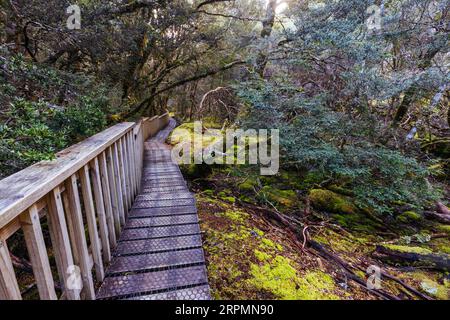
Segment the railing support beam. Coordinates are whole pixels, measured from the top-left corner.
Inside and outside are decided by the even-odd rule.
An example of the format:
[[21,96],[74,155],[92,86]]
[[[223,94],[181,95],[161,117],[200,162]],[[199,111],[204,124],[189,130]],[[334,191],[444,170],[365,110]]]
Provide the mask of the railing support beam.
[[0,300],[20,300],[22,299],[21,295],[10,256],[9,251],[7,247],[6,241],[0,239]]
[[33,270],[41,300],[56,300],[57,298],[54,286],[54,282],[48,258],[48,256],[44,240],[41,227],[39,213],[35,204],[28,211],[23,213],[20,217],[20,220],[25,240]]

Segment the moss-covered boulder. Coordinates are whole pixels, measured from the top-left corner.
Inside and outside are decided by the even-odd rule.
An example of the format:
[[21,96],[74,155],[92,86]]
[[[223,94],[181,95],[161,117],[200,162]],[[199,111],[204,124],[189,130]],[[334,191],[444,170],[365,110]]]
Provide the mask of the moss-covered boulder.
[[263,199],[266,199],[272,203],[280,205],[287,208],[294,208],[298,206],[298,198],[296,192],[292,190],[282,190],[269,186],[265,186],[260,190],[259,197]]
[[397,220],[404,223],[417,222],[421,220],[422,218],[422,216],[420,214],[413,211],[406,211],[404,212],[398,216],[397,215]]
[[247,179],[238,185],[238,187],[241,192],[250,193],[254,193],[258,185],[258,182],[256,178],[254,177],[248,177]]
[[332,191],[323,189],[312,189],[309,193],[309,197],[312,204],[316,209],[332,213],[343,214],[352,214],[358,211],[355,205],[346,197],[340,195]]

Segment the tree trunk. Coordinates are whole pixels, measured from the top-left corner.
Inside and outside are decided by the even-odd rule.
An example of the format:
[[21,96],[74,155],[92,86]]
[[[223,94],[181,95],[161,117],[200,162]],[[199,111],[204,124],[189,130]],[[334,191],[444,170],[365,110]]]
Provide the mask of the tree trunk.
[[[261,38],[264,39],[269,38],[272,33],[276,15],[276,11],[278,0],[270,0],[267,9],[266,13],[266,17],[263,22],[263,28],[261,34]],[[259,54],[256,63],[256,72],[263,78],[268,61],[268,51],[267,53],[268,48],[263,48]]]
[[[408,112],[410,107],[416,100],[418,89],[417,85],[414,82],[406,91],[403,99],[395,114],[393,121],[393,125],[396,126],[401,122]],[[432,65],[432,60],[440,51],[444,47],[444,43],[441,38],[437,39],[435,44],[430,46],[430,47],[418,64],[418,69],[424,71]]]
[[373,254],[378,258],[384,260],[387,262],[396,263],[412,264],[446,272],[450,271],[450,256],[446,254],[441,254],[427,253],[425,250],[424,253],[416,252],[412,250],[410,251],[398,250],[394,247],[380,245],[376,247],[376,252]]

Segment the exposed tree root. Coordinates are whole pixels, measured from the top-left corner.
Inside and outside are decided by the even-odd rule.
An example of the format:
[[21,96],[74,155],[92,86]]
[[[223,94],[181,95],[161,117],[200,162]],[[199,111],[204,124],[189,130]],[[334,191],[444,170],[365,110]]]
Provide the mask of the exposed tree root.
[[[337,255],[333,253],[319,243],[309,238],[307,230],[308,230],[308,226],[298,220],[273,210],[269,210],[269,209],[247,204],[242,204],[245,206],[256,209],[256,211],[264,214],[268,218],[275,221],[280,224],[292,233],[297,242],[299,247],[306,248],[309,252],[318,256],[330,263],[339,266],[343,271],[346,277],[371,294],[381,299],[394,300],[400,300],[400,298],[381,289],[372,289],[368,288],[366,280],[362,279],[355,274],[354,270],[357,269],[365,272],[365,270],[358,266],[352,266]],[[421,299],[431,300],[433,299],[408,285],[399,279],[391,275],[384,271],[382,271],[382,276],[397,283],[412,296],[415,296]]]

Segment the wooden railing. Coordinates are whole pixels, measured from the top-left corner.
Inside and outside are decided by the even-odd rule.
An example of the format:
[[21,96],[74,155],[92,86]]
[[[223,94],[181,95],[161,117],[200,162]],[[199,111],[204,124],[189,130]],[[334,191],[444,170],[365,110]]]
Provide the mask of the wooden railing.
[[[64,299],[74,300],[83,299],[95,299],[95,280],[99,283],[103,281],[106,267],[111,259],[111,252],[115,247],[128,213],[140,188],[143,158],[144,141],[167,125],[169,118],[168,113],[158,117],[146,118],[136,123],[120,123],[88,139],[57,154],[56,160],[40,162],[0,181],[0,300],[14,300],[23,299],[7,244],[8,240],[21,229],[40,298],[45,300]],[[58,279],[54,279],[48,252],[54,256]],[[42,229],[50,234],[51,241],[46,244]],[[55,280],[60,284],[55,291]]]

